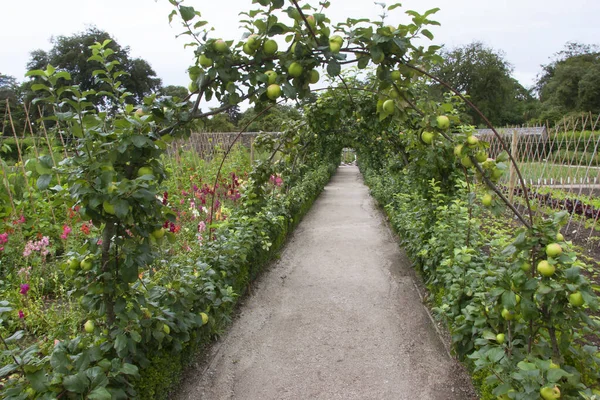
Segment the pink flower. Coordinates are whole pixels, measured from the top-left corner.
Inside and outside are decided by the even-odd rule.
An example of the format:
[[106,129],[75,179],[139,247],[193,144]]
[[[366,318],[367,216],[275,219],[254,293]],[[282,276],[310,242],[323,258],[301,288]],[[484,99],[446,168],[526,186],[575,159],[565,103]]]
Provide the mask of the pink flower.
[[278,175],[271,175],[270,180],[274,185],[279,187],[280,186],[283,184],[283,179]]
[[30,289],[30,288],[29,284],[21,284],[20,287],[20,294],[25,295],[27,295],[27,293]]
[[25,317],[25,315],[23,311],[21,310],[19,310],[18,314],[20,319],[24,319]]
[[204,232],[206,229],[206,223],[203,221],[201,221],[198,225],[198,232]]
[[4,244],[8,242],[8,237],[9,237],[8,233],[4,233],[0,234],[0,244]]
[[60,237],[61,237],[61,239],[65,240],[69,237],[68,236],[72,231],[72,230],[68,225],[64,225],[63,227],[63,231]]

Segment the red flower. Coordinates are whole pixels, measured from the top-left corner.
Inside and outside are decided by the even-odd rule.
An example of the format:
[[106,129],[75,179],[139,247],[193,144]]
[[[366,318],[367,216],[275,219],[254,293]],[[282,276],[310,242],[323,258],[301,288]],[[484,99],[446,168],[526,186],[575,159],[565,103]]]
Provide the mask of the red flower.
[[25,295],[27,295],[27,293],[30,289],[30,286],[27,284],[21,284],[20,287],[20,294]]
[[90,227],[85,223],[80,227],[82,228],[80,228],[83,233],[87,235],[90,234]]

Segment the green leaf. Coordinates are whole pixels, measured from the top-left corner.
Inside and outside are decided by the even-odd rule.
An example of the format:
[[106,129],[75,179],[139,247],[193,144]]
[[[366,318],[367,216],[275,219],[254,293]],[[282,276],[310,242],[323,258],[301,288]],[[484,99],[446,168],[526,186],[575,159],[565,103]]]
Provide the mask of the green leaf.
[[433,35],[429,30],[425,29],[424,28],[421,32],[424,36],[431,40],[433,40],[434,36]]
[[182,19],[186,22],[191,20],[195,17],[196,13],[194,8],[189,6],[180,6],[180,12]]
[[117,352],[121,352],[123,350],[127,347],[128,340],[125,334],[121,333],[116,336],[114,347],[117,351]]
[[52,179],[52,175],[46,174],[44,174],[39,177],[36,184],[38,189],[41,190],[46,190],[49,186],[50,183]]
[[0,377],[3,377],[10,374],[16,370],[18,369],[19,365],[17,364],[8,364],[0,368]]
[[529,371],[536,370],[537,368],[536,364],[525,362],[526,361],[522,361],[517,364],[517,366],[518,368],[525,371]]
[[121,373],[128,375],[137,376],[139,372],[138,367],[132,364],[126,363],[124,363],[120,370]]
[[20,340],[24,335],[26,333],[22,330],[16,331],[16,332],[4,341],[7,343],[11,343],[11,342]]
[[32,373],[27,373],[26,377],[29,381],[33,389],[39,392],[43,392],[47,390],[48,384],[47,378],[43,370],[39,370]]
[[87,399],[96,400],[108,400],[112,399],[112,396],[110,392],[104,387],[97,387],[87,395]]
[[341,71],[341,67],[339,63],[335,60],[331,60],[328,65],[327,67],[327,71],[330,76],[333,77],[334,77],[339,75]]
[[34,84],[31,86],[31,90],[36,91],[44,90],[46,91],[50,91],[50,89],[47,85],[37,83],[39,84]]
[[63,386],[69,391],[75,393],[84,393],[86,390],[89,383],[88,379],[83,371],[78,373],[79,374],[63,377]]
[[563,377],[570,377],[573,375],[559,368],[552,368],[554,369],[549,369],[547,373],[547,378],[549,382],[556,383],[560,381]]
[[126,265],[122,266],[121,273],[122,278],[124,283],[131,283],[135,282],[138,278],[139,273],[138,271],[138,267],[135,263],[134,265]]

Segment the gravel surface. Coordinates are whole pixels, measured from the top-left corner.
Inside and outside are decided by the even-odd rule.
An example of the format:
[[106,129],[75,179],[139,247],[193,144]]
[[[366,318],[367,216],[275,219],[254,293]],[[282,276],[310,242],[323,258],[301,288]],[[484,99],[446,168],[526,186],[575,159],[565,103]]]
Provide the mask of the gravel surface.
[[399,248],[370,196],[357,167],[345,166],[340,168],[286,245],[279,260],[257,281],[229,330],[186,375],[174,399],[361,399],[462,400],[475,398],[470,379],[460,364],[450,358],[444,344],[421,301],[409,261]]

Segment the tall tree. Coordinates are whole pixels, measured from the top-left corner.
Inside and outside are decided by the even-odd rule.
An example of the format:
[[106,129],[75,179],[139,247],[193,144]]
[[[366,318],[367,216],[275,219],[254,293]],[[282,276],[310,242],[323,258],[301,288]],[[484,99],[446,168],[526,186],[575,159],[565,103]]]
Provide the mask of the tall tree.
[[19,86],[15,77],[3,74],[0,73],[0,129],[1,135],[12,136],[13,132],[8,113],[7,112],[9,107],[13,121],[13,123],[18,134],[22,131],[24,123],[22,120],[24,115],[20,99],[21,95]]
[[187,88],[183,87],[184,86],[168,85],[170,86],[163,87],[159,90],[159,94],[163,95],[164,96],[169,96],[175,98],[177,98],[182,101],[183,100],[187,97],[189,93]]
[[543,71],[538,77],[536,88],[542,103],[542,118],[555,120],[570,112],[589,112],[600,113],[600,50],[598,46],[572,42],[568,42],[563,50],[555,54],[554,59],[548,64],[542,66]]
[[93,71],[99,69],[100,65],[95,61],[88,62],[88,58],[93,54],[88,47],[97,42],[101,43],[107,40],[112,40],[108,47],[114,51],[114,59],[120,63],[120,69],[129,74],[120,77],[124,87],[133,95],[127,100],[132,103],[138,103],[142,101],[143,97],[159,89],[161,85],[161,81],[152,68],[145,60],[139,58],[131,59],[129,53],[129,47],[122,47],[106,32],[90,26],[86,31],[69,36],[59,36],[51,38],[52,48],[48,53],[42,50],[36,50],[31,53],[31,58],[27,65],[28,69],[45,69],[48,63],[58,69],[69,71],[72,81],[68,84],[79,84],[82,90],[101,90],[100,86],[93,75]]
[[[435,75],[452,85],[462,93],[469,95],[472,101],[494,125],[523,124],[531,115],[532,109],[536,109],[531,105],[536,101],[528,90],[523,87],[517,80],[511,77],[513,66],[506,60],[503,52],[487,47],[482,42],[472,42],[474,43],[441,52],[445,61],[433,69]],[[485,122],[476,112],[469,110],[467,111],[475,125],[481,125]],[[440,90],[441,86],[435,86],[432,90]]]

